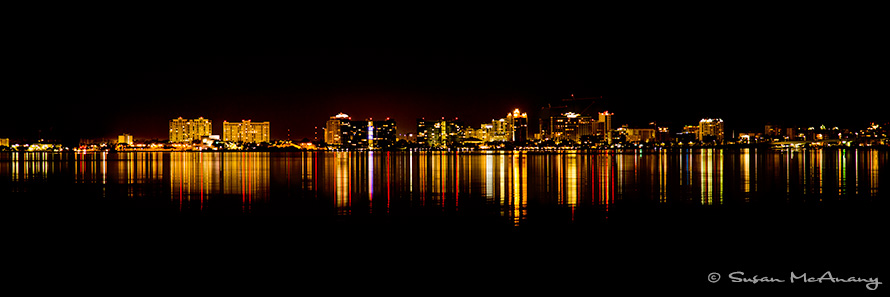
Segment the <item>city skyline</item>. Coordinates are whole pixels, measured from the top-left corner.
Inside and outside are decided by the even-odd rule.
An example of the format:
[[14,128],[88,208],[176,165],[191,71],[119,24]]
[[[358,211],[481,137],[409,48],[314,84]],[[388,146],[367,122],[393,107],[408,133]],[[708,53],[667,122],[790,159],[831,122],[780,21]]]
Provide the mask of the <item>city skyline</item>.
[[[550,139],[560,142],[568,140],[578,144],[589,143],[594,139],[584,137],[594,137],[609,145],[620,136],[620,142],[660,142],[695,141],[701,143],[715,142],[719,144],[724,142],[733,143],[738,140],[781,136],[788,140],[799,138],[808,130],[824,131],[841,129],[845,133],[854,133],[888,124],[871,121],[868,126],[854,127],[842,127],[821,125],[808,127],[770,123],[748,130],[738,131],[725,129],[723,118],[702,118],[699,122],[689,121],[679,129],[671,125],[661,125],[654,122],[632,125],[624,123],[615,124],[612,118],[616,113],[607,111],[580,114],[572,111],[585,106],[584,112],[594,105],[585,103],[574,108],[561,105],[557,112],[550,111],[549,117],[538,118],[539,131],[529,129],[529,116],[517,108],[507,113],[506,117],[485,122],[470,124],[456,117],[452,119],[433,119],[417,118],[416,130],[396,130],[396,121],[388,117],[383,121],[370,118],[354,120],[347,114],[340,112],[321,125],[316,126],[313,137],[290,137],[289,128],[287,138],[273,138],[269,121],[257,122],[246,120],[239,122],[222,121],[222,128],[212,129],[212,119],[201,117],[193,119],[176,118],[169,121],[168,138],[135,136],[127,132],[108,137],[77,139],[80,145],[100,142],[104,139],[128,139],[119,143],[132,143],[134,139],[142,141],[166,141],[172,144],[205,141],[213,141],[255,143],[279,141],[308,141],[341,147],[354,147],[361,141],[361,147],[386,148],[395,143],[396,138],[431,147],[443,147],[446,142],[468,142],[538,142]],[[426,141],[426,129],[422,122],[429,126],[449,126],[448,133],[458,137],[448,141],[438,140],[434,146]],[[369,140],[378,138],[373,136],[384,122],[385,146],[368,146]],[[15,143],[44,142],[42,138],[25,139]],[[335,126],[334,134],[342,134],[344,142],[337,141],[330,129]],[[354,130],[359,131],[360,135],[346,136]],[[808,137],[813,141],[816,134],[810,131]],[[51,143],[63,143],[57,139],[49,138]],[[690,135],[690,139],[685,140],[684,134]],[[825,139],[838,138],[826,135]],[[820,133],[816,140],[824,138]],[[0,138],[7,142],[10,138]]]

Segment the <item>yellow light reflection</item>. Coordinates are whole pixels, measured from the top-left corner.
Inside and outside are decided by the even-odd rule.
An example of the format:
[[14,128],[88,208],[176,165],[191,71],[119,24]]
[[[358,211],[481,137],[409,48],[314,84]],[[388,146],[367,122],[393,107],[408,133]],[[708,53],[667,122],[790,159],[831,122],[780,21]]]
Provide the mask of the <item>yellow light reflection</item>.
[[713,170],[712,164],[710,160],[712,154],[710,149],[701,149],[699,156],[700,175],[701,191],[702,192],[701,199],[703,205],[711,205],[713,197],[713,185],[711,181]]
[[570,154],[565,157],[567,158],[566,163],[566,202],[571,210],[572,216],[572,220],[574,220],[575,207],[577,203],[579,186],[578,188],[578,177],[577,154]]
[[340,215],[348,215],[350,212],[350,186],[349,157],[348,152],[336,152],[335,159],[335,205],[337,209],[337,213]]
[[368,191],[369,209],[369,213],[373,213],[373,203],[374,181],[374,164],[373,151],[367,153],[368,164],[368,168],[366,173],[368,182]]
[[751,174],[750,169],[752,155],[749,148],[745,148],[741,150],[741,174],[742,184],[744,196],[744,200],[747,202],[749,201],[751,192],[751,182],[750,178]]

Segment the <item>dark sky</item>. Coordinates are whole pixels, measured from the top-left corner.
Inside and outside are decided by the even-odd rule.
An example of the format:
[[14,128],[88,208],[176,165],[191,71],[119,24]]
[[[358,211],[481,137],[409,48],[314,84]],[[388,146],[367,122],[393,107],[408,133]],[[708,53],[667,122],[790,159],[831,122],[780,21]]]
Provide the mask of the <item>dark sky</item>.
[[[703,117],[722,117],[730,131],[760,131],[767,122],[801,126],[825,124],[861,129],[869,121],[890,121],[882,104],[886,96],[878,88],[886,79],[885,49],[867,19],[853,24],[815,17],[798,23],[774,15],[769,21],[740,18],[721,23],[688,21],[667,18],[651,23],[575,24],[569,28],[540,26],[532,21],[505,25],[494,22],[469,26],[435,26],[430,31],[421,25],[394,21],[381,26],[341,20],[332,26],[310,22],[262,26],[239,23],[237,18],[216,18],[211,26],[199,20],[168,23],[141,15],[140,21],[126,21],[126,15],[111,21],[65,17],[49,22],[19,26],[10,36],[6,45],[11,51],[5,62],[9,76],[4,115],[11,124],[0,127],[0,137],[23,138],[50,137],[66,139],[112,137],[127,132],[138,138],[167,138],[168,121],[173,118],[210,118],[216,135],[221,133],[223,120],[236,121],[243,119],[271,122],[272,138],[280,139],[309,137],[331,116],[343,111],[356,119],[393,117],[402,133],[413,132],[416,118],[458,118],[474,126],[503,116],[515,107],[536,116],[541,107],[568,97],[604,97],[594,106],[615,112],[615,124],[641,125],[655,120],[676,127],[695,123]],[[414,28],[396,32],[391,28]]]

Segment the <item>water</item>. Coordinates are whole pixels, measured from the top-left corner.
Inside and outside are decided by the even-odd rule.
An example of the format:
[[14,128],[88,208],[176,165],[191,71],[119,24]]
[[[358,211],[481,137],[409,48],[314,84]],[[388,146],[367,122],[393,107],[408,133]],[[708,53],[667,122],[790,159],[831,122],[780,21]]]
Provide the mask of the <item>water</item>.
[[881,189],[881,181],[887,179],[887,151],[853,149],[794,151],[696,149],[680,151],[630,151],[626,152],[542,154],[516,152],[466,153],[363,152],[217,153],[160,152],[55,154],[51,153],[11,153],[0,156],[0,179],[5,193],[23,197],[39,197],[46,187],[67,187],[84,189],[67,192],[68,199],[82,202],[101,201],[152,201],[165,207],[153,210],[158,214],[207,215],[235,215],[396,216],[418,214],[497,216],[517,227],[523,226],[535,208],[564,210],[564,214],[547,218],[563,222],[594,219],[607,220],[610,206],[618,204],[641,206],[671,205],[680,207],[725,206],[766,203],[822,205],[838,201],[868,203],[886,195],[890,189]]
[[[888,151],[862,149],[772,150],[738,149],[692,149],[678,150],[546,154],[523,152],[460,153],[448,152],[248,152],[8,153],[0,154],[0,190],[16,233],[38,250],[62,244],[61,251],[87,251],[92,255],[194,260],[216,268],[227,256],[248,254],[275,262],[302,262],[315,270],[334,273],[344,266],[373,276],[381,265],[403,269],[397,275],[414,277],[409,283],[423,289],[432,281],[414,274],[418,272],[452,280],[459,275],[432,268],[453,265],[462,273],[458,279],[492,277],[517,284],[529,276],[545,280],[536,287],[553,291],[551,283],[599,279],[622,283],[637,271],[650,271],[645,281],[672,284],[697,287],[708,286],[703,277],[713,270],[749,269],[784,275],[792,268],[877,273],[879,265],[872,256],[887,245],[878,239],[886,220],[886,197],[888,193]],[[490,265],[520,270],[524,278],[505,277],[503,273],[483,273]],[[576,268],[587,272],[553,275],[553,271]]]

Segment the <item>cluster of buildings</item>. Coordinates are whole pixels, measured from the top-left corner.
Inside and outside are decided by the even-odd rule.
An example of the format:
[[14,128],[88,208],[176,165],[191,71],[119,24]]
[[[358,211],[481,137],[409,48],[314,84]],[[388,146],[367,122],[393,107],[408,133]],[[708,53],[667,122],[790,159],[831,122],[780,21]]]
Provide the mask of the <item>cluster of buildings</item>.
[[331,149],[385,149],[408,148],[444,149],[453,148],[494,148],[513,147],[532,148],[539,147],[586,148],[637,147],[702,145],[707,146],[763,143],[800,140],[819,146],[826,144],[821,140],[834,139],[850,139],[850,141],[837,141],[842,144],[886,145],[886,129],[876,125],[855,133],[845,130],[820,128],[801,131],[795,128],[781,128],[776,125],[765,125],[765,133],[751,133],[727,134],[723,120],[719,118],[704,118],[694,125],[686,125],[679,131],[672,133],[668,127],[659,126],[653,122],[645,127],[612,126],[614,113],[608,111],[598,112],[593,116],[571,111],[542,115],[539,119],[539,132],[532,134],[529,130],[529,115],[516,108],[504,117],[474,126],[466,125],[458,119],[448,120],[444,118],[437,120],[418,119],[416,123],[416,134],[397,134],[395,121],[388,118],[382,121],[367,120],[355,120],[343,113],[331,116],[324,126],[324,147]]
[[455,120],[434,120],[418,119],[415,141],[419,147],[442,148],[464,146],[483,146],[487,143],[503,143],[507,142],[520,143],[525,143],[529,141],[528,120],[528,114],[516,109],[503,118],[495,119],[488,123],[481,124],[475,129],[470,126],[466,126],[456,118]]
[[255,143],[270,142],[270,122],[253,122],[250,120],[243,120],[240,122],[233,122],[223,121],[223,130],[222,137],[212,134],[212,121],[201,117],[197,119],[184,119],[181,117],[169,121],[169,143],[185,143],[202,142],[208,140],[220,140],[224,142],[243,143]]
[[774,124],[765,124],[763,132],[754,132],[740,133],[736,140],[740,143],[771,143],[777,146],[798,146],[805,145],[828,146],[883,146],[890,145],[888,138],[890,134],[890,123],[882,125],[875,123],[871,123],[867,128],[859,130],[852,130],[825,126],[801,128],[793,127],[784,127]]
[[474,128],[457,119],[449,120],[444,118],[437,120],[418,119],[416,123],[416,134],[397,135],[395,121],[388,118],[384,121],[364,120],[354,120],[346,114],[340,113],[329,118],[324,127],[324,142],[327,147],[337,149],[390,149],[401,140],[405,142],[401,144],[417,148],[441,149],[463,147],[477,147],[481,148],[502,147],[506,144],[513,146],[531,147],[543,141],[551,141],[555,143],[610,145],[614,142],[625,142],[618,136],[626,134],[637,141],[647,141],[654,138],[656,133],[647,129],[624,129],[612,130],[612,113],[606,112],[599,113],[597,118],[570,112],[551,116],[540,122],[540,133],[531,134],[529,130],[529,117],[527,113],[515,109],[502,118],[483,123]]
[[97,140],[82,140],[79,150],[103,150],[113,148],[120,150],[213,150],[222,148],[229,149],[239,149],[245,144],[271,143],[269,122],[253,122],[249,120],[243,120],[239,122],[233,122],[223,121],[223,131],[222,136],[213,134],[212,120],[201,117],[194,119],[186,119],[179,117],[169,121],[169,138],[165,141],[156,140],[148,141],[134,141],[134,137],[129,134],[122,134],[117,137],[117,141],[101,139]]
[[[465,124],[456,118],[452,120],[441,119],[437,120],[417,119],[415,133],[398,135],[396,122],[392,119],[378,120],[369,119],[354,120],[345,112],[329,117],[323,128],[324,142],[305,140],[298,143],[283,140],[273,141],[270,136],[270,123],[245,120],[238,122],[222,121],[222,135],[214,135],[212,120],[201,117],[194,119],[175,118],[169,121],[169,140],[134,141],[133,135],[123,134],[114,139],[81,140],[78,150],[229,150],[265,148],[290,149],[335,149],[358,150],[478,148],[596,148],[704,145],[722,145],[770,143],[779,146],[883,146],[890,145],[888,138],[890,124],[879,125],[874,123],[862,130],[853,131],[836,127],[809,127],[804,129],[770,124],[765,125],[763,132],[732,133],[727,135],[723,120],[718,118],[704,118],[694,125],[687,125],[672,134],[668,127],[660,126],[653,122],[644,127],[613,126],[613,113],[608,111],[585,113],[590,107],[572,109],[565,106],[551,107],[544,107],[538,118],[538,133],[529,132],[529,114],[516,109],[499,118],[474,126]],[[36,143],[10,143],[9,138],[0,138],[0,150],[59,151],[67,150],[60,145],[41,140]]]
[[397,129],[395,121],[389,118],[385,120],[376,120],[371,119],[363,120],[354,120],[346,114],[340,113],[331,117],[326,123],[324,129],[324,140],[327,146],[335,148],[341,148],[354,149],[358,148],[373,149],[388,149],[393,147],[397,140]]
[[526,142],[528,138],[528,116],[517,109],[510,113],[504,118],[493,120],[489,123],[481,124],[478,129],[466,126],[456,118],[452,120],[437,120],[417,119],[416,133],[405,135],[398,135],[396,122],[389,118],[385,120],[354,120],[346,114],[340,113],[329,118],[324,127],[324,140],[326,147],[336,149],[388,149],[407,146],[440,149],[470,145],[479,145],[492,142]]

